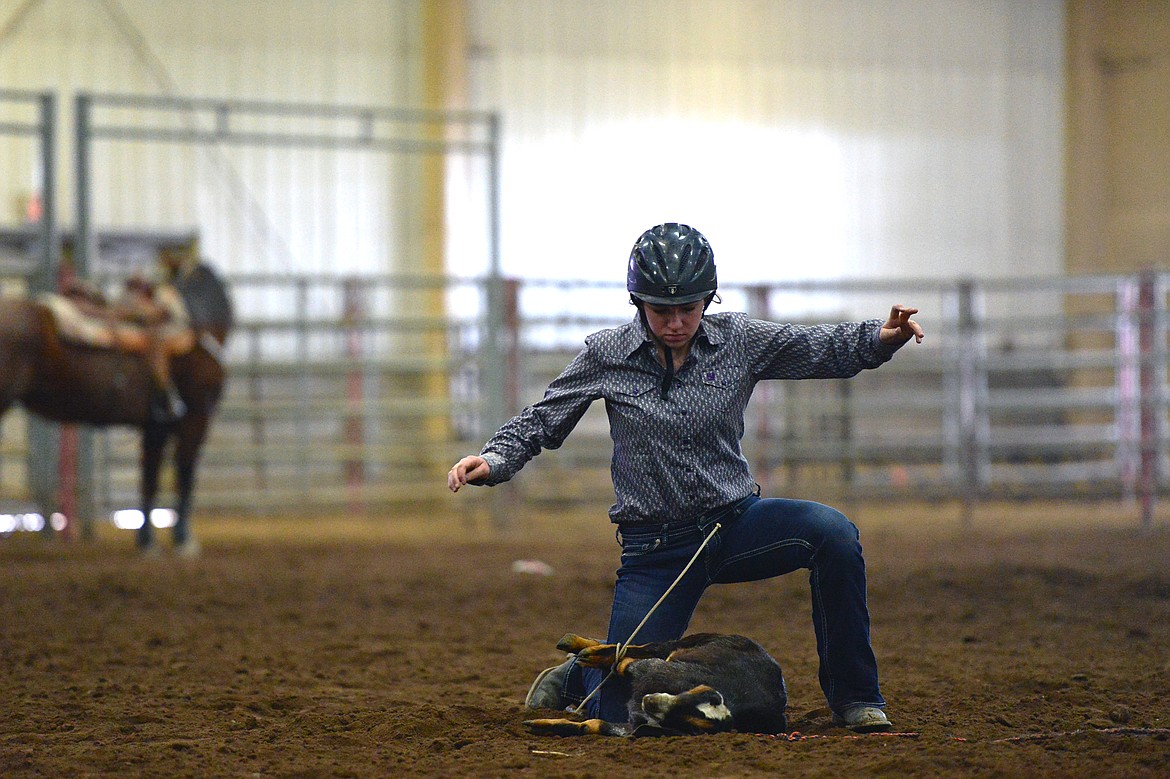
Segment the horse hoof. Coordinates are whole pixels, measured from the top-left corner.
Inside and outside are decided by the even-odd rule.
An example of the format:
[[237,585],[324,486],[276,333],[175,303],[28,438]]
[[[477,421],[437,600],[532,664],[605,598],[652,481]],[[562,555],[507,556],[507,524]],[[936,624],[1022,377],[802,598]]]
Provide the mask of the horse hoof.
[[198,558],[201,553],[201,545],[195,538],[190,538],[175,546],[175,552],[177,556],[186,559],[191,559]]

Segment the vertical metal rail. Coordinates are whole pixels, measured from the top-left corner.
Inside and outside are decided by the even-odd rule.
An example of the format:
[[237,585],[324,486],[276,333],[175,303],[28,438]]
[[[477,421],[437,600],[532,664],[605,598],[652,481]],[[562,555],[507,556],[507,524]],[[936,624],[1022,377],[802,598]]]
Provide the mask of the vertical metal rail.
[[[82,93],[75,97],[75,134],[76,230],[74,241],[71,272],[82,278],[88,278],[97,246],[91,211],[91,183],[92,161],[90,157],[92,136],[92,102],[89,95]],[[94,535],[94,512],[96,508],[94,497],[94,436],[92,430],[74,425],[62,425],[62,448],[75,449],[76,461],[68,466],[70,474],[62,474],[64,478],[72,478],[74,486],[63,499],[63,508],[72,500],[72,511],[65,511],[71,521],[73,513],[80,519],[82,536],[88,538]],[[62,472],[68,467],[63,463]]]
[[1138,489],[1141,511],[1141,528],[1147,532],[1152,530],[1158,478],[1157,470],[1161,412],[1161,406],[1158,402],[1158,390],[1162,384],[1161,375],[1164,371],[1164,342],[1158,316],[1158,282],[1156,274],[1151,270],[1141,272],[1139,279],[1138,306],[1140,414],[1139,420],[1140,446]]
[[[502,270],[500,223],[500,146],[501,136],[499,115],[493,113],[488,120],[488,164],[489,272],[486,281],[486,310],[480,340],[480,366],[482,410],[480,417],[480,440],[485,441],[515,410],[508,406],[508,382],[504,357],[506,353],[502,339],[507,337],[505,322],[507,305]],[[495,528],[506,528],[510,523],[513,512],[507,492],[492,490],[488,502],[489,519]]]
[[522,286],[518,279],[507,279],[500,282],[503,295],[503,331],[507,340],[503,347],[506,369],[504,377],[504,413],[513,413],[517,409],[523,394],[523,366],[522,362],[523,330],[523,323],[520,310],[521,306],[520,301]]
[[[30,93],[0,91],[0,98],[16,102],[29,102],[36,106],[37,119],[33,125],[12,128],[14,134],[35,136],[39,145],[40,189],[40,207],[36,251],[38,262],[28,285],[31,294],[56,290],[60,256],[56,183],[56,162],[57,106],[54,92]],[[53,533],[52,514],[58,510],[60,500],[58,470],[60,446],[59,426],[34,415],[28,415],[26,429],[28,448],[25,461],[30,494],[46,520],[45,533]],[[67,524],[59,528],[66,539],[73,536],[73,528]]]
[[312,417],[312,385],[313,377],[310,362],[312,354],[309,344],[311,330],[309,322],[309,295],[308,280],[298,277],[296,285],[297,336],[296,357],[299,367],[297,398],[300,411],[296,424],[298,444],[297,466],[299,478],[299,484],[303,499],[307,502],[311,496],[313,485],[312,463],[310,452],[314,449],[310,421]]
[[965,279],[957,287],[957,334],[958,416],[960,479],[959,493],[961,498],[963,523],[970,528],[974,522],[974,508],[982,493],[983,452],[981,431],[983,410],[981,400],[984,394],[982,388],[986,386],[986,365],[982,357],[979,316],[974,282]]
[[[753,397],[754,411],[756,415],[753,438],[749,439],[754,447],[750,461],[758,464],[757,477],[763,490],[772,488],[772,476],[776,466],[783,465],[784,452],[781,446],[779,453],[772,450],[776,443],[772,439],[776,432],[772,418],[776,396],[779,391],[774,382],[766,381],[759,383],[754,391]],[[767,320],[771,318],[769,287],[763,284],[746,287],[747,307],[748,315],[756,319]]]
[[[1170,465],[1170,442],[1168,438],[1168,403],[1167,390],[1168,368],[1167,333],[1168,321],[1167,312],[1168,276],[1161,273],[1154,273],[1153,278],[1154,288],[1153,292],[1152,331],[1153,337],[1152,366],[1153,395],[1151,400],[1154,417],[1154,495],[1158,496],[1165,487],[1170,474],[1167,469]],[[1148,529],[1152,529],[1154,506],[1151,506],[1151,516]]]
[[54,288],[60,263],[60,246],[58,224],[56,185],[56,96],[50,92],[39,95],[40,117],[41,168],[42,172],[40,238],[42,249],[42,268],[39,287],[43,291]]
[[500,120],[496,113],[489,118],[488,160],[489,212],[489,271],[486,283],[486,315],[481,341],[481,374],[484,384],[484,412],[482,418],[481,438],[485,440],[515,410],[507,408],[507,382],[504,373],[504,347],[501,341],[505,336],[506,304],[503,280],[500,240],[500,195],[499,190],[500,168]]
[[1142,366],[1144,359],[1142,348],[1142,296],[1140,280],[1128,277],[1118,279],[1115,293],[1117,318],[1114,347],[1117,356],[1115,382],[1117,397],[1115,416],[1117,431],[1116,459],[1122,496],[1128,501],[1136,497],[1142,470],[1142,421],[1143,397]]
[[[253,453],[253,470],[258,490],[262,493],[267,493],[269,488],[268,465],[265,453],[268,445],[268,436],[266,424],[266,417],[262,410],[263,394],[263,379],[256,369],[249,373],[247,393],[251,431],[251,445]],[[248,359],[252,366],[261,366],[263,353],[260,328],[250,330],[248,345]]]
[[347,452],[342,459],[343,476],[348,494],[348,510],[354,514],[361,514],[366,508],[364,493],[366,486],[366,420],[364,335],[368,326],[362,279],[358,278],[348,278],[343,281],[342,323],[345,336],[345,353],[350,365],[346,373],[346,410],[343,416],[344,446]]
[[[41,185],[41,206],[39,238],[41,245],[41,267],[34,283],[35,292],[55,291],[58,287],[61,253],[58,223],[56,185],[56,128],[57,122],[56,95],[49,93],[39,95],[39,121],[42,180]],[[53,511],[60,506],[62,496],[60,490],[60,458],[62,442],[59,425],[35,416],[29,416],[27,433],[29,442],[30,476],[35,471],[40,472],[32,480],[46,519],[46,533],[53,530]],[[62,538],[72,540],[75,535],[72,516],[62,513],[66,520],[60,527]],[[49,502],[58,504],[50,508]]]
[[90,95],[83,93],[75,97],[75,138],[76,224],[72,261],[74,271],[78,276],[87,277],[93,259],[92,252],[96,245],[91,209],[91,179],[92,165],[91,161],[92,127],[92,99]]

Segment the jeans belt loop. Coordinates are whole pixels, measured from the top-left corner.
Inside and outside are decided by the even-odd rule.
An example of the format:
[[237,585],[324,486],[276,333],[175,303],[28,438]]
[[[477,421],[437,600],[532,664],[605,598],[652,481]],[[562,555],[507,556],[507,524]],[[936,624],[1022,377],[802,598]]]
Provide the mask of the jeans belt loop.
[[717,522],[723,523],[733,521],[746,512],[746,505],[750,498],[758,496],[754,492],[730,504],[719,508],[702,517],[699,521],[698,525],[701,529],[710,527]]

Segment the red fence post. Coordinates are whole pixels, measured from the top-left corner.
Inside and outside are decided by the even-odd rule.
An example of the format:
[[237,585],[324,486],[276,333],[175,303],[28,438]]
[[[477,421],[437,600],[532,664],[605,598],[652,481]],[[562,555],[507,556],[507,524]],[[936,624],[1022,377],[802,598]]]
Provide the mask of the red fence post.
[[[60,531],[61,538],[70,542],[75,537],[74,524],[77,518],[78,506],[77,494],[80,440],[79,432],[75,424],[59,424],[58,439],[58,482],[57,497],[58,509],[63,518]],[[72,263],[62,263],[59,268],[57,282],[58,291],[64,290],[69,283],[73,281],[76,275]],[[52,509],[44,519],[47,524],[52,521]],[[144,521],[149,521],[149,517],[144,517]]]
[[364,513],[365,505],[362,493],[365,483],[364,459],[361,454],[364,441],[364,417],[363,413],[364,381],[362,366],[362,350],[361,327],[365,312],[362,297],[360,280],[348,279],[344,282],[343,320],[346,330],[346,353],[351,365],[346,377],[346,389],[347,407],[344,425],[345,444],[351,448],[344,461],[345,481],[349,495],[349,510],[354,513]]
[[1138,310],[1139,344],[1140,450],[1138,488],[1141,510],[1141,523],[1143,530],[1150,531],[1153,526],[1154,507],[1157,489],[1158,389],[1158,355],[1160,351],[1157,347],[1156,274],[1148,269],[1141,273],[1139,281]]

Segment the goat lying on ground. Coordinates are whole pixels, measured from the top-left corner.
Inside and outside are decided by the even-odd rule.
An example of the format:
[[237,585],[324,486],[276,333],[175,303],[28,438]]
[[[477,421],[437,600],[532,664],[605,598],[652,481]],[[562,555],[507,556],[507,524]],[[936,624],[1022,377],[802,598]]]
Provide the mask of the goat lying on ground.
[[[732,731],[775,734],[785,732],[787,697],[781,666],[757,643],[743,636],[701,633],[670,641],[630,646],[615,667],[615,674],[627,677],[631,689],[628,726],[599,720],[537,719],[524,722],[533,733],[551,735],[687,735]],[[617,646],[567,633],[557,644],[559,650],[576,654],[579,665],[606,669],[613,666]]]

